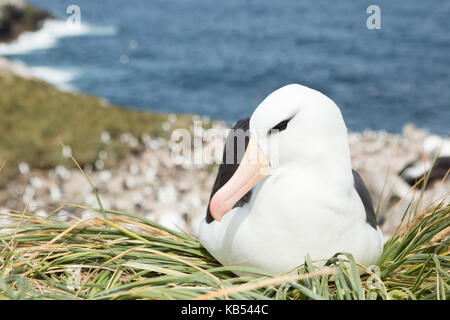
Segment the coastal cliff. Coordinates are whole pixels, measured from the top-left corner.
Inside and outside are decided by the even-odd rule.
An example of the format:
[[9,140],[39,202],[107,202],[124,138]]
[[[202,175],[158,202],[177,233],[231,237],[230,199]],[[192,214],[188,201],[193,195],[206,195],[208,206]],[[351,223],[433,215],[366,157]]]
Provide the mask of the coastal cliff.
[[[192,131],[194,120],[201,120],[206,138],[210,129],[221,132],[225,136],[229,128],[224,122],[211,120],[194,115],[168,114],[137,111],[114,105],[100,98],[78,93],[60,91],[50,84],[35,78],[25,65],[0,57],[0,114],[5,116],[0,116],[0,210],[22,211],[25,206],[34,214],[46,216],[65,203],[76,203],[96,207],[97,200],[84,176],[75,165],[69,155],[73,155],[88,175],[106,207],[115,210],[138,213],[168,226],[178,226],[194,233],[193,227],[204,214],[218,165],[202,164],[189,164],[177,165],[170,161],[174,145],[170,139],[173,129],[182,128]],[[391,235],[401,221],[402,215],[417,191],[409,186],[398,173],[410,163],[424,158],[424,142],[431,134],[408,124],[400,135],[367,130],[361,133],[349,132],[349,138],[353,167],[361,173],[371,193],[385,232]],[[18,37],[20,33],[39,29],[40,25],[50,14],[32,7],[24,1],[0,0],[0,41],[9,42]],[[449,179],[442,181],[433,181],[430,187],[423,194],[422,202],[425,206],[448,195],[450,191]],[[58,214],[61,219],[92,214],[91,210],[76,212],[62,211]],[[201,147],[207,148],[213,141],[201,138]]]
[[[379,64],[370,65],[370,82],[364,82],[361,60],[346,20],[344,38],[339,38],[339,29],[321,29],[306,18],[302,34],[295,32],[296,42],[304,49],[305,41],[312,43],[317,60],[292,51],[292,57],[280,61],[286,50],[272,56],[254,45],[266,57],[252,69],[258,73],[245,80],[239,67],[221,74],[234,60],[215,59],[215,53],[200,51],[201,39],[188,27],[194,41],[180,41],[180,24],[173,25],[173,6],[161,3],[172,24],[160,23],[160,12],[156,12],[157,24],[143,29],[135,13],[144,13],[144,21],[148,22],[148,2],[138,7],[124,2],[120,10],[95,1],[83,2],[83,10],[105,14],[113,23],[111,27],[83,25],[82,32],[63,32],[67,22],[55,19],[48,21],[39,29],[46,13],[28,6],[24,0],[0,0],[0,55],[0,82],[0,280],[0,300],[132,300],[167,299],[360,300],[440,300],[448,298],[450,217],[450,138],[431,133],[447,134],[446,109],[432,108],[431,103],[447,102],[444,80],[438,87],[436,73],[419,73],[424,80],[433,84],[432,98],[397,100],[396,104],[407,117],[397,118],[394,106],[381,98],[396,92],[383,92],[383,88],[393,87],[409,95],[413,89],[423,94],[420,86],[410,86],[418,79],[397,72],[402,65],[391,47],[374,43],[375,48],[386,48],[386,66],[377,73],[371,73]],[[257,86],[270,76],[273,84],[299,73],[289,64],[299,58],[304,59],[310,71],[340,75],[337,64],[342,61],[345,78],[317,82],[323,88],[333,88],[352,95],[346,100],[359,108],[353,113],[342,109],[347,125],[352,128],[383,128],[393,132],[366,130],[347,133],[352,167],[360,173],[373,200],[378,223],[384,238],[383,252],[376,265],[362,266],[345,248],[323,266],[308,255],[294,274],[268,275],[263,264],[248,268],[243,265],[221,265],[198,240],[198,225],[204,218],[230,124],[199,115],[135,110],[108,102],[103,97],[145,110],[177,110],[207,115],[209,105],[221,110],[217,100],[223,100],[225,108],[214,117],[238,120],[227,106],[235,106],[248,116],[261,97],[249,102],[233,102],[227,98],[252,91],[265,92]],[[328,46],[322,47],[330,56],[318,54],[320,38],[334,42],[348,52],[345,39],[351,40],[351,54],[340,56]],[[154,51],[177,56],[165,61],[158,73],[143,73],[147,63],[158,67],[162,62],[152,55]],[[184,68],[193,61],[185,58],[194,48],[205,63],[199,69]],[[240,60],[238,47],[246,38],[239,28],[238,42],[226,49]],[[301,201],[294,209],[320,219],[322,212],[316,208],[306,211]],[[305,17],[321,22],[327,13],[319,6],[320,15],[305,13]],[[246,16],[248,38],[254,37],[254,23],[250,15]],[[148,30],[153,30],[170,48],[159,47]],[[358,92],[359,99],[352,93],[362,87],[377,91],[373,96]],[[173,314],[202,314],[195,310],[173,309]],[[265,10],[285,19],[274,22],[292,21],[279,10]],[[384,83],[394,66],[398,81]],[[194,18],[183,7],[183,16],[190,27]],[[329,197],[325,189],[314,198],[320,203]],[[132,80],[139,81],[144,96],[133,90]],[[227,27],[220,33],[213,27],[214,39],[229,34]],[[191,6],[195,12],[207,17],[203,6]],[[216,86],[205,86],[206,97],[196,89],[212,81]],[[260,37],[263,43],[271,45],[275,32],[269,38]],[[250,5],[260,22],[268,20]],[[165,37],[158,28],[169,29],[172,37]],[[320,156],[333,157],[333,150],[327,149]],[[158,85],[163,85],[165,94],[158,98]],[[292,183],[290,190],[299,194],[299,185]],[[107,86],[108,92],[94,89],[99,84]],[[345,228],[334,235],[338,238],[351,229]],[[412,37],[407,37],[408,51],[412,51]],[[189,84],[180,92],[176,82]],[[95,92],[99,97],[76,92],[77,88],[82,92]],[[359,223],[365,219],[361,202]],[[195,95],[195,106],[189,103],[189,95]],[[216,42],[204,42],[216,51]],[[275,253],[273,259],[290,259]],[[240,80],[228,88],[235,75]],[[309,42],[311,32],[320,36]],[[415,62],[397,55],[410,65]],[[295,34],[290,23],[287,34]],[[234,32],[240,19],[231,25]],[[429,65],[415,61],[428,70]],[[70,41],[58,41],[69,35]],[[71,48],[81,49],[70,55]],[[208,19],[215,26],[218,19]],[[87,57],[98,52],[90,62]],[[362,42],[366,59],[367,46]],[[140,34],[132,25],[144,30]],[[379,103],[364,104],[372,99]],[[199,23],[200,30],[209,29]],[[277,73],[289,65],[285,73]],[[298,232],[298,242],[304,236]],[[136,103],[135,96],[144,104]]]
[[10,42],[16,39],[21,33],[29,31],[35,31],[39,29],[45,19],[52,17],[52,15],[44,10],[38,9],[23,0],[0,0],[0,42]]

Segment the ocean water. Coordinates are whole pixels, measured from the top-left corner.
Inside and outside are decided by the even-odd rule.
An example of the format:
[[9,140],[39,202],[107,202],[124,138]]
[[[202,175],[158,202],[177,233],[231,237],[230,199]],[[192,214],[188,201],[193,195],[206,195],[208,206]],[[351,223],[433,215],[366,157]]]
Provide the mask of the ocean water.
[[[360,131],[367,128],[399,133],[405,123],[412,122],[435,133],[448,135],[450,131],[450,0],[371,1],[229,0],[109,0],[101,1],[31,0],[30,2],[48,10],[61,19],[67,19],[66,8],[74,3],[80,7],[83,27],[76,31],[66,30],[65,23],[50,22],[38,33],[25,35],[17,42],[10,45],[0,45],[0,53],[30,65],[34,74],[67,90],[76,90],[101,96],[112,102],[132,108],[158,111],[195,113],[231,122],[251,114],[255,107],[272,91],[288,83],[301,83],[321,91],[335,101],[341,109],[347,125],[351,130]],[[367,7],[373,3],[379,5],[381,10],[381,30],[369,30],[366,25]]]

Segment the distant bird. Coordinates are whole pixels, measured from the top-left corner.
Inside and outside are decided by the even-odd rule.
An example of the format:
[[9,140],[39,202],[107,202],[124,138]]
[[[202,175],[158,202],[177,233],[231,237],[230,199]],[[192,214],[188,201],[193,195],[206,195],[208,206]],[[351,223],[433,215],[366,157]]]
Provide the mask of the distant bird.
[[432,135],[424,139],[424,155],[409,163],[398,173],[403,180],[412,186],[415,185],[420,188],[427,177],[428,177],[428,182],[427,187],[429,187],[432,182],[444,179],[450,170],[450,140],[441,138],[440,136]]
[[[250,118],[238,121],[228,135],[221,165],[213,188],[205,219],[200,223],[199,232],[200,241],[213,256],[224,265],[237,265],[253,267],[275,274],[287,272],[304,263],[304,258],[308,253],[313,260],[326,260],[339,251],[352,253],[358,263],[367,266],[376,264],[382,254],[383,236],[377,225],[371,198],[359,174],[352,170],[347,132],[340,110],[333,101],[318,91],[294,83],[281,88],[272,93],[259,105]],[[234,140],[244,141],[239,146]],[[248,129],[250,135],[243,134]]]

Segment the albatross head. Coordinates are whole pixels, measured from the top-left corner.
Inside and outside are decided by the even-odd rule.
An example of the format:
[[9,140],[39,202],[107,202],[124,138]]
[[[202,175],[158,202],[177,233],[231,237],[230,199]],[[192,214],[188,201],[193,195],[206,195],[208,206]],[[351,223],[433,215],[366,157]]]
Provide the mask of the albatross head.
[[340,164],[346,168],[351,176],[350,157],[348,146],[347,130],[339,109],[333,101],[318,91],[296,84],[292,84],[283,87],[273,92],[256,108],[250,119],[250,139],[245,153],[236,171],[229,181],[214,194],[210,202],[210,211],[215,220],[220,221],[225,214],[251,189],[263,178],[279,168],[300,166],[312,169],[320,167],[325,170],[328,163]]

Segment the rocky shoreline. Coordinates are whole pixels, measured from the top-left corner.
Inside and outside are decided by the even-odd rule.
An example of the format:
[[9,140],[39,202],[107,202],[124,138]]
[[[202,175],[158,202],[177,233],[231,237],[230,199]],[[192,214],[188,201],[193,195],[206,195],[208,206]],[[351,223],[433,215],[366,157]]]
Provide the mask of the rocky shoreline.
[[21,33],[29,31],[35,31],[40,29],[44,20],[53,17],[50,13],[36,8],[29,4],[23,0],[0,0],[0,42],[10,42],[16,39]]

